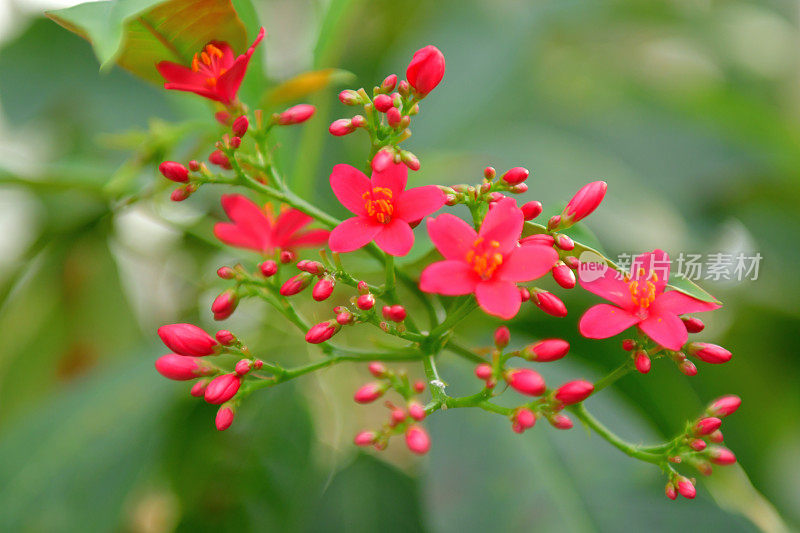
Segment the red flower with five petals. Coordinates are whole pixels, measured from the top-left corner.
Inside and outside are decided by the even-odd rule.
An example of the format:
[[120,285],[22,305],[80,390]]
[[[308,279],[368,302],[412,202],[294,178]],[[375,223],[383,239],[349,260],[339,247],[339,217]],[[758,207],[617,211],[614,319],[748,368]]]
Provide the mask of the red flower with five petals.
[[243,195],[223,195],[221,201],[223,207],[232,223],[217,223],[214,228],[215,235],[223,242],[231,246],[249,249],[266,254],[279,250],[293,250],[297,248],[322,245],[327,239],[329,234],[327,230],[317,229],[300,231],[314,219],[296,209],[283,209],[276,219],[269,207],[263,209]]
[[514,199],[507,198],[495,203],[486,216],[478,232],[463,220],[451,214],[443,214],[435,218],[428,218],[428,231],[433,243],[446,260],[430,264],[421,274],[420,289],[426,292],[448,295],[462,295],[474,293],[480,307],[487,313],[505,319],[513,318],[521,307],[521,294],[515,283],[536,279],[548,273],[558,259],[558,253],[550,246],[534,244],[522,246],[518,244],[524,221],[522,210],[518,208]]
[[688,341],[688,331],[678,315],[719,309],[720,304],[700,300],[676,290],[664,291],[669,277],[669,256],[660,249],[636,257],[632,262],[630,274],[624,277],[613,268],[606,268],[600,277],[593,275],[588,279],[582,268],[578,277],[583,288],[610,301],[615,305],[599,304],[588,309],[579,322],[580,333],[588,338],[603,339],[617,334],[634,325],[660,345],[670,350],[679,350]]
[[224,42],[213,41],[206,45],[202,51],[194,56],[190,68],[170,61],[161,61],[156,66],[159,72],[166,80],[164,87],[168,89],[192,92],[210,99],[228,105],[236,101],[236,96],[245,74],[250,59],[256,47],[264,37],[265,31],[261,28],[256,39],[246,53],[236,57],[230,46]]
[[432,185],[406,189],[407,169],[406,165],[391,163],[381,170],[373,172],[370,178],[352,166],[344,164],[335,165],[329,180],[334,193],[341,203],[356,216],[344,221],[331,231],[328,247],[334,252],[349,252],[360,248],[374,240],[377,246],[386,253],[395,256],[405,256],[413,246],[414,238],[411,226],[442,207],[446,200],[445,194],[437,187]]

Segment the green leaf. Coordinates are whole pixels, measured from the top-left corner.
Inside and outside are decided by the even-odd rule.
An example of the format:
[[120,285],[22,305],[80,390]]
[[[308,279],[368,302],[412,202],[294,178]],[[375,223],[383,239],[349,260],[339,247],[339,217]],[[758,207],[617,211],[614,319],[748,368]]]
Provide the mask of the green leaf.
[[332,68],[303,72],[273,88],[265,97],[264,101],[268,104],[276,105],[306,98],[311,95],[330,86],[353,82],[355,78],[354,74],[346,70]]
[[721,303],[719,300],[680,273],[671,273],[670,278],[670,282],[667,286],[675,290],[677,290],[695,298],[706,302]]
[[157,83],[163,81],[154,65],[164,59],[188,65],[195,53],[211,40],[226,41],[238,53],[243,52],[247,45],[246,30],[229,0],[172,0],[165,2],[154,0],[110,0],[82,4],[69,8],[48,12],[47,16],[59,24],[91,42],[102,69],[107,69],[115,62],[140,77]]

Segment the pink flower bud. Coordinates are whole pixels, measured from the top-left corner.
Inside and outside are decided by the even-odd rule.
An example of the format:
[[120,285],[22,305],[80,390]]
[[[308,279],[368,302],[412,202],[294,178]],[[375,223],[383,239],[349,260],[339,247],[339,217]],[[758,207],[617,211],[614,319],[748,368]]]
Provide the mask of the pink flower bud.
[[238,304],[238,297],[234,289],[229,289],[223,292],[213,301],[211,308],[215,320],[223,320],[229,317],[235,310]]
[[682,476],[677,478],[677,485],[678,491],[680,495],[688,499],[693,499],[696,495],[696,490],[694,486],[690,480]]
[[360,294],[364,295],[369,293],[370,289],[369,290],[369,286],[366,281],[360,280],[357,284],[357,290]]
[[267,260],[260,264],[259,267],[263,275],[268,278],[276,274],[278,270],[278,264],[273,260]]
[[515,421],[524,429],[528,429],[534,427],[536,421],[536,417],[533,411],[527,408],[518,408],[514,415]]
[[631,351],[636,348],[636,342],[632,339],[624,339],[622,343],[622,346],[623,350],[627,351]]
[[410,170],[415,171],[419,170],[421,167],[419,160],[412,152],[405,150],[400,151],[401,162],[405,164]]
[[523,182],[527,179],[529,175],[529,171],[522,167],[514,167],[505,173],[501,178],[502,180],[511,185],[519,184]]
[[390,419],[390,424],[392,428],[403,422],[407,418],[406,412],[399,408],[395,408],[391,410]]
[[415,425],[411,425],[406,429],[405,436],[406,445],[411,452],[420,455],[426,454],[429,450],[431,445],[430,438],[426,431],[421,426]]
[[679,363],[679,370],[685,375],[690,377],[697,374],[697,367],[690,361],[685,359]]
[[163,376],[169,379],[179,381],[186,381],[202,376],[214,374],[215,370],[214,366],[200,358],[185,356],[177,354],[167,354],[156,360],[155,365],[156,370]]
[[525,395],[538,396],[544,393],[546,389],[545,381],[539,373],[529,369],[512,369],[505,374],[505,378],[508,384],[517,391]]
[[522,238],[520,242],[523,245],[534,244],[548,246],[553,246],[555,242],[554,238],[550,235],[546,234],[535,234]]
[[282,250],[279,255],[279,260],[282,264],[286,264],[290,263],[296,259],[296,255],[293,251],[289,250]]
[[521,300],[523,303],[529,301],[531,297],[531,293],[530,292],[527,288],[523,287],[518,287],[520,295]]
[[375,304],[375,297],[371,294],[362,294],[357,298],[356,303],[357,307],[362,310],[368,310],[372,308]]
[[375,96],[373,100],[375,107],[379,112],[386,113],[390,108],[394,107],[392,98],[388,95],[384,94],[380,94]]
[[197,171],[200,170],[200,164],[198,161],[194,160],[190,160],[188,164],[189,169],[193,171]]
[[697,421],[693,428],[693,434],[699,436],[708,435],[713,432],[719,429],[721,425],[721,419],[714,417],[706,417]]
[[721,364],[730,360],[732,356],[731,352],[717,345],[701,342],[693,342],[688,345],[688,353],[708,363],[715,364]]
[[557,429],[567,430],[573,428],[573,423],[569,417],[561,413],[557,413],[552,415],[547,418],[550,424]]
[[512,193],[516,194],[520,194],[524,193],[528,191],[528,185],[525,183],[520,183],[518,184],[510,187],[509,190]]
[[717,430],[713,432],[707,437],[711,442],[716,443],[721,443],[724,441],[724,437],[721,431]]
[[385,78],[381,84],[380,89],[385,92],[389,92],[393,90],[397,83],[397,75],[391,74]]
[[426,385],[424,381],[418,380],[413,383],[413,388],[416,393],[421,393],[425,391],[426,387]]
[[635,366],[638,371],[643,374],[647,374],[651,368],[651,361],[646,351],[641,350],[636,352],[634,359]]
[[338,324],[343,325],[347,325],[353,323],[354,319],[353,315],[350,311],[345,309],[345,310],[341,311],[337,314],[335,318]]
[[573,240],[568,236],[564,234],[558,234],[555,238],[555,242],[556,246],[561,249],[567,251],[573,250],[575,248],[575,244]]
[[564,258],[564,260],[565,264],[570,268],[574,270],[578,269],[580,265],[580,262],[578,258],[573,256],[568,256]]
[[361,98],[357,91],[348,89],[340,92],[338,97],[341,102],[346,105],[351,106],[355,106],[361,104],[362,102]]
[[194,397],[202,397],[208,384],[209,380],[205,379],[196,381],[190,390],[190,395]]
[[382,396],[386,389],[382,383],[372,382],[364,385],[355,392],[354,399],[357,403],[364,404],[373,402]]
[[232,167],[228,158],[221,150],[214,150],[210,155],[208,159],[210,163],[221,167],[225,169],[231,169]]
[[562,339],[554,338],[550,339],[545,339],[526,347],[522,354],[528,359],[539,362],[551,362],[562,358],[568,353],[570,346],[568,342]]
[[249,126],[249,121],[246,115],[242,115],[235,119],[232,125],[232,131],[236,136],[241,138],[245,135],[248,130]]
[[353,128],[361,128],[366,126],[367,123],[366,118],[360,115],[356,115],[352,117],[351,122]]
[[264,362],[261,360],[256,360],[253,364],[253,368],[257,370],[260,370],[263,366]]
[[534,219],[540,215],[543,209],[541,202],[537,201],[533,201],[523,204],[521,207],[524,216],[524,220],[528,221]]
[[222,404],[233,398],[238,391],[241,384],[241,378],[235,374],[224,374],[214,378],[208,385],[205,392],[205,399],[208,403],[215,404]]
[[552,231],[558,228],[561,223],[561,217],[560,215],[556,215],[551,217],[548,221],[547,228],[548,230]]
[[235,136],[231,139],[230,144],[232,148],[238,149],[241,145],[241,137],[237,136]]
[[374,377],[378,378],[382,378],[386,375],[387,369],[382,363],[378,362],[371,362],[368,366],[368,370]]
[[443,77],[445,69],[445,60],[443,55],[436,46],[429,45],[415,52],[411,61],[407,68],[406,75],[408,82],[420,96],[424,96],[431,92],[441,81]]
[[317,344],[327,341],[336,333],[340,330],[341,325],[333,319],[328,321],[322,322],[315,325],[307,332],[305,339],[308,343]]
[[381,172],[387,169],[394,161],[394,151],[388,148],[385,148],[378,151],[373,158],[371,164],[373,171],[377,172]]
[[686,328],[689,333],[699,333],[704,329],[705,325],[700,319],[692,317],[684,317],[680,320],[682,320]]
[[224,406],[219,409],[215,418],[215,425],[218,431],[222,431],[226,430],[232,425],[234,418],[235,414],[233,406]]
[[312,296],[314,300],[319,301],[323,301],[327,299],[332,293],[334,289],[335,285],[334,280],[326,278],[322,278],[315,285],[312,291]]
[[158,335],[167,347],[174,352],[181,355],[199,357],[215,354],[218,342],[202,329],[191,324],[183,323],[162,326],[158,330]]
[[343,136],[353,132],[356,129],[353,125],[351,119],[337,119],[330,125],[329,130],[330,133],[335,136]]
[[299,104],[288,109],[279,114],[278,119],[278,125],[292,125],[302,123],[306,121],[312,117],[315,111],[315,107],[313,105],[305,104]]
[[179,202],[187,199],[191,195],[191,191],[186,188],[180,187],[182,188],[178,188],[174,189],[170,195],[171,201]]
[[235,373],[238,375],[243,376],[247,374],[251,369],[251,362],[247,359],[241,359],[236,363],[235,368]]
[[555,399],[567,405],[578,403],[583,401],[591,395],[594,390],[594,385],[590,382],[583,380],[576,380],[567,383],[558,388],[555,394]]
[[408,413],[414,420],[419,421],[423,420],[426,416],[426,412],[424,407],[420,403],[416,402],[412,402],[408,404]]
[[494,335],[494,342],[495,346],[499,349],[503,349],[509,344],[510,340],[510,332],[508,328],[504,326],[500,326],[495,330]]
[[492,366],[486,363],[481,363],[476,366],[474,372],[477,377],[482,380],[486,381],[492,378],[493,372]]
[[606,182],[602,181],[597,181],[588,184],[581,188],[569,202],[562,215],[562,221],[566,221],[570,225],[581,220],[593,212],[599,205],[602,201],[606,192],[607,186]]
[[556,296],[549,292],[536,290],[531,292],[531,300],[535,305],[548,314],[558,317],[563,317],[567,315],[567,309],[563,302]]
[[689,444],[692,449],[696,451],[701,451],[705,449],[707,445],[705,441],[701,439],[692,439]]
[[390,107],[386,113],[387,121],[390,127],[395,128],[399,125],[402,119],[401,113],[399,109],[394,107]]
[[291,296],[299,293],[305,289],[310,283],[314,276],[306,272],[301,272],[301,273],[290,278],[283,284],[279,290],[279,293],[284,296]]
[[227,266],[223,266],[216,271],[219,278],[229,280],[235,278],[235,272],[232,268]]
[[677,491],[675,486],[672,482],[668,482],[666,485],[665,489],[665,493],[668,498],[672,500],[676,500],[677,496]]
[[159,166],[159,170],[164,177],[172,181],[181,183],[186,182],[189,180],[188,176],[189,170],[181,164],[173,161],[164,161]]
[[562,288],[569,289],[574,288],[576,284],[576,278],[574,272],[562,261],[558,261],[551,271],[554,279]]
[[354,438],[354,444],[358,446],[367,446],[371,445],[375,442],[377,438],[377,433],[370,431],[360,431]]
[[233,343],[237,339],[230,331],[226,330],[219,330],[215,336],[216,340],[221,344],[227,346]]
[[707,411],[711,416],[720,417],[726,417],[735,412],[741,406],[741,397],[734,395],[727,395],[717,399],[708,407]]
[[494,203],[499,201],[506,197],[506,196],[499,192],[493,192],[488,195],[488,200],[490,203]]

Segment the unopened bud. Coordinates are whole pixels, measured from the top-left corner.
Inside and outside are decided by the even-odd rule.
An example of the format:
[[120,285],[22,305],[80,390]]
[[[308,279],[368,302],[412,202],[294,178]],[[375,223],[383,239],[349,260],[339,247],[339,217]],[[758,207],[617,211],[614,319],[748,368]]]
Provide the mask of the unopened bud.
[[719,429],[721,425],[721,419],[714,417],[706,417],[697,421],[692,430],[693,434],[698,436],[702,436],[707,435]]
[[523,245],[534,245],[553,246],[555,242],[554,238],[550,235],[542,233],[543,234],[538,234],[530,235],[521,239],[520,242]]
[[372,160],[371,166],[374,172],[381,172],[387,169],[394,161],[394,153],[392,149],[388,148],[383,148],[376,153]]
[[235,414],[233,405],[223,405],[218,411],[215,420],[215,425],[218,431],[223,431],[229,428],[232,424],[234,420]]
[[492,366],[486,363],[482,363],[477,365],[474,370],[476,377],[484,381],[491,379],[493,375],[493,371]]
[[290,296],[298,294],[306,288],[311,282],[314,276],[306,272],[302,272],[286,280],[279,290],[279,293],[284,296]]
[[686,328],[688,333],[698,333],[704,330],[705,325],[700,319],[692,317],[684,317],[680,320],[682,320]]
[[414,420],[419,421],[423,420],[426,416],[426,412],[424,407],[420,403],[416,402],[412,402],[408,404],[408,413]]
[[188,176],[189,170],[181,164],[173,161],[164,161],[159,166],[159,170],[164,177],[172,181],[182,183],[186,182],[189,180]]
[[551,425],[557,429],[567,430],[573,428],[573,423],[569,417],[565,415],[560,413],[556,413],[551,415],[547,417],[548,421]]
[[217,371],[213,365],[200,358],[181,355],[172,353],[165,355],[156,360],[155,365],[156,370],[163,376],[169,379],[179,381],[187,381],[199,377],[213,374]]
[[337,313],[335,318],[337,322],[341,325],[347,325],[353,323],[354,319],[354,315],[350,311],[345,309],[345,310],[341,311]]
[[368,446],[374,444],[377,438],[376,433],[371,431],[362,431],[357,434],[354,438],[354,444],[358,446]]
[[717,399],[710,404],[707,410],[708,414],[715,417],[726,417],[735,412],[741,406],[741,397],[734,395],[727,395]]
[[569,202],[561,216],[561,222],[565,222],[567,226],[575,223],[581,220],[593,212],[599,205],[602,201],[606,192],[607,186],[606,182],[602,181],[597,181],[588,184],[581,188]]
[[207,402],[213,404],[222,404],[233,398],[238,391],[241,384],[241,378],[235,374],[224,374],[214,378],[206,388],[204,396]]
[[405,436],[405,441],[408,448],[411,452],[420,455],[426,454],[430,449],[431,443],[430,438],[426,431],[421,426],[415,425],[411,425],[406,429]]
[[732,357],[731,352],[720,346],[708,343],[700,342],[693,342],[688,345],[687,349],[688,353],[708,363],[719,364],[729,361]]
[[305,122],[312,117],[316,109],[315,106],[308,104],[298,104],[284,111],[278,115],[278,125],[293,125]]
[[340,330],[341,326],[336,320],[328,320],[314,325],[306,334],[305,339],[308,343],[317,344],[327,341],[336,333]]
[[575,244],[573,240],[568,236],[564,234],[558,234],[555,238],[555,242],[556,246],[561,249],[566,251],[570,251],[575,248]]
[[380,383],[372,382],[374,383],[367,383],[357,390],[354,395],[354,399],[357,403],[364,404],[373,402],[382,396],[386,390],[386,387]]
[[511,387],[522,394],[534,396],[538,396],[544,393],[546,389],[545,381],[539,373],[529,369],[512,369],[505,373],[504,378]]
[[237,338],[228,330],[218,330],[215,336],[216,340],[221,344],[225,346],[231,345]]
[[356,129],[353,125],[351,119],[337,119],[330,125],[329,130],[330,133],[335,136],[343,136],[352,133]]
[[368,310],[375,306],[375,297],[371,294],[362,294],[357,298],[356,303],[357,307],[362,310]]
[[696,451],[701,451],[705,449],[707,445],[705,441],[701,439],[692,439],[689,444],[692,449]]
[[390,127],[395,128],[399,126],[402,119],[402,114],[401,116],[400,110],[394,107],[390,107],[386,113],[387,121]]
[[523,350],[522,355],[527,359],[539,362],[551,362],[562,358],[568,353],[570,346],[568,342],[562,339],[554,338],[552,339],[545,339],[528,346]]
[[524,220],[528,221],[534,219],[540,215],[543,209],[541,202],[537,201],[533,201],[523,204],[521,207],[524,216]]
[[548,220],[548,222],[547,226],[548,230],[552,231],[558,228],[561,222],[561,216],[557,215],[555,215]]
[[394,106],[392,98],[386,94],[379,94],[374,97],[373,102],[377,110],[382,113],[385,113]]
[[410,170],[415,171],[419,170],[421,166],[418,158],[410,151],[402,150],[400,153],[401,160]]
[[414,382],[413,387],[414,391],[418,393],[421,393],[425,391],[426,387],[426,385],[424,381],[418,380]]
[[557,284],[566,289],[574,288],[576,284],[576,278],[574,272],[562,261],[558,261],[552,269],[552,275]]
[[384,306],[382,309],[382,313],[384,317],[388,320],[399,323],[404,321],[407,315],[405,308],[401,305],[394,305],[392,306]]
[[267,260],[259,265],[260,270],[263,275],[268,278],[276,274],[278,270],[278,264],[273,260]]
[[385,377],[387,370],[383,364],[379,362],[371,362],[368,366],[368,370],[373,376],[377,378],[381,378]]
[[279,255],[279,260],[282,264],[286,264],[290,263],[296,259],[296,255],[293,251],[289,250],[282,250]]
[[157,332],[162,341],[171,351],[184,356],[201,357],[215,354],[218,342],[202,329],[194,325],[186,323],[177,323],[159,327]]
[[335,283],[333,279],[323,278],[318,281],[315,285],[312,291],[312,296],[314,300],[319,301],[323,301],[327,299],[332,293],[335,287]]
[[232,268],[227,266],[223,266],[216,271],[219,278],[229,280],[235,278],[235,272]]
[[509,329],[505,326],[500,326],[495,330],[494,335],[494,343],[497,348],[502,350],[504,348],[509,344],[510,340],[510,333]]
[[508,171],[503,175],[501,179],[507,183],[511,185],[515,185],[520,184],[526,180],[529,175],[529,171],[522,167],[514,167]]
[[338,97],[340,101],[344,104],[350,106],[354,106],[359,105],[363,102],[361,98],[357,91],[352,90],[348,89],[340,92]]
[[531,301],[544,312],[553,316],[559,317],[563,317],[567,315],[567,309],[563,302],[558,297],[547,291],[536,290],[531,292]]
[[678,491],[680,495],[688,499],[693,499],[696,495],[696,491],[695,487],[689,479],[680,475],[677,479],[677,485]]
[[636,369],[642,374],[646,374],[650,371],[651,367],[651,361],[649,356],[647,352],[643,350],[638,350],[634,356],[634,361]]
[[566,405],[582,402],[592,394],[594,390],[594,385],[590,382],[583,380],[576,380],[567,383],[558,388],[555,394],[555,399]]
[[175,202],[179,202],[187,199],[191,195],[191,191],[186,187],[181,187],[174,189],[170,195],[170,200]]
[[518,287],[520,295],[521,300],[523,303],[529,301],[531,297],[531,293],[530,293],[529,289],[528,289],[524,287]]
[[380,89],[385,92],[391,92],[395,87],[397,83],[397,75],[391,74],[384,79],[381,84]]
[[230,162],[227,156],[220,150],[215,150],[210,154],[208,159],[210,163],[221,167],[225,169],[231,169],[232,167]]
[[627,351],[631,351],[636,348],[636,343],[637,342],[632,339],[624,339],[622,343],[622,346],[623,350]]
[[716,443],[721,443],[724,441],[724,437],[722,432],[719,430],[717,430],[713,432],[707,437],[711,442]]
[[697,375],[697,368],[695,364],[687,359],[685,359],[679,363],[678,367],[681,372],[685,375],[691,377]]
[[666,485],[665,489],[665,493],[668,498],[672,500],[676,500],[677,496],[677,491],[675,486],[672,482],[668,482]]
[[536,419],[534,412],[527,408],[522,407],[517,410],[514,415],[514,418],[517,424],[523,429],[527,429],[531,428],[535,425]]
[[229,289],[219,294],[212,304],[211,309],[215,320],[223,320],[229,317],[235,310],[238,304],[238,297],[234,289]]
[[251,362],[247,359],[242,359],[236,363],[235,368],[235,373],[241,376],[248,374],[251,369]]
[[241,138],[245,135],[248,130],[249,126],[249,120],[246,115],[242,115],[235,119],[232,125],[232,131],[236,136]]
[[190,395],[194,397],[202,397],[208,384],[210,380],[206,379],[202,379],[194,383],[190,390]]

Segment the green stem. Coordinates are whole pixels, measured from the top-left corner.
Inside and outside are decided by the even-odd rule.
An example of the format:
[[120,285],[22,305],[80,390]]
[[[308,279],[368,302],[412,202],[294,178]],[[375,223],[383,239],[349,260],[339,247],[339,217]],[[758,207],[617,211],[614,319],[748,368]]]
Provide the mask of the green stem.
[[594,394],[607,387],[615,382],[622,377],[626,375],[633,370],[632,362],[630,360],[626,360],[623,364],[604,377],[594,383]]
[[575,416],[600,436],[622,452],[631,457],[647,462],[658,465],[662,464],[664,460],[663,455],[643,451],[635,446],[623,440],[607,428],[599,421],[590,414],[582,403],[578,403],[567,407]]

